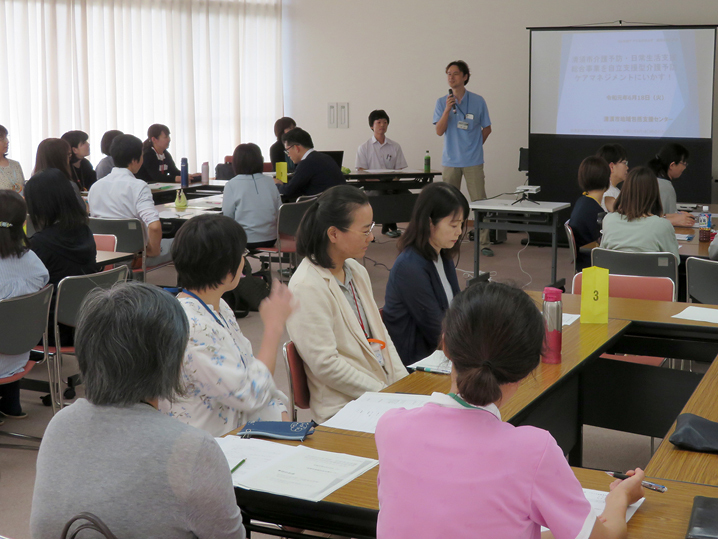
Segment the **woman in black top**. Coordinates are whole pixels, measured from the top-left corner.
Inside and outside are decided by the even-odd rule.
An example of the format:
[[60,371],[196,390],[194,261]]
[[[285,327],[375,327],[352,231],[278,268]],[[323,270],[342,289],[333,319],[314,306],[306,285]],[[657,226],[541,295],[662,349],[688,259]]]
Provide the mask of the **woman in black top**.
[[97,178],[96,173],[91,163],[87,158],[90,154],[90,147],[88,134],[82,131],[77,130],[64,133],[61,138],[67,142],[71,146],[72,155],[70,158],[70,170],[74,181],[78,183],[83,190],[87,191],[96,182]]
[[270,159],[272,166],[272,170],[276,172],[276,162],[287,162],[287,172],[289,173],[293,172],[296,166],[292,160],[286,155],[284,145],[281,139],[283,134],[296,127],[296,123],[292,118],[286,117],[282,117],[275,122],[274,131],[277,140],[270,148]]
[[180,182],[180,171],[176,166],[171,154],[167,150],[171,141],[169,128],[161,124],[153,124],[148,129],[148,138],[144,141],[143,148],[143,163],[141,168],[136,175],[138,178],[142,179],[148,183],[167,182]]
[[[96,262],[96,248],[93,236],[88,224],[88,219],[83,207],[79,204],[71,187],[61,171],[51,168],[33,176],[25,185],[25,197],[28,209],[28,213],[36,232],[30,238],[30,247],[41,260],[49,272],[49,282],[56,287],[64,277],[89,274],[98,272],[100,268]],[[72,329],[61,325],[62,345],[70,345],[72,341]],[[50,333],[51,341],[55,337]]]
[[576,268],[578,272],[591,265],[590,254],[578,251],[580,247],[598,240],[600,236],[601,228],[598,220],[606,213],[601,206],[601,201],[610,184],[610,168],[607,162],[601,157],[591,156],[583,160],[579,168],[578,177],[578,182],[583,192],[582,196],[577,200],[572,211],[569,224],[573,230],[577,250]]

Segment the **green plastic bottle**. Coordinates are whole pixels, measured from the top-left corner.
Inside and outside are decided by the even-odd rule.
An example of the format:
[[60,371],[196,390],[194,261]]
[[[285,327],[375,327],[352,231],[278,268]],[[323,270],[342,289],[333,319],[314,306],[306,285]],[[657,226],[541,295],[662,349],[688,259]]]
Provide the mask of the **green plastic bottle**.
[[424,172],[428,174],[431,170],[431,159],[428,149],[424,157]]

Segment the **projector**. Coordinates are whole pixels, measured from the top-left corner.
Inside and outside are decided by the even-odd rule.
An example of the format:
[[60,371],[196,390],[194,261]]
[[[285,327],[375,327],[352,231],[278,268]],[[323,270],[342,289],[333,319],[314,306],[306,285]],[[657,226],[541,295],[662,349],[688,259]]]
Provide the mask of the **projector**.
[[536,194],[540,192],[541,188],[540,186],[525,185],[521,185],[516,188],[515,192],[518,193]]

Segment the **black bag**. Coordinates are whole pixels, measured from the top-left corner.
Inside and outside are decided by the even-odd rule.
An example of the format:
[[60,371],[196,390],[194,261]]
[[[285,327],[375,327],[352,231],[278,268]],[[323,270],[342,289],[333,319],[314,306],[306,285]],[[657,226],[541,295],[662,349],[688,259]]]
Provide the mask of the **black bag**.
[[233,310],[238,318],[244,317],[251,311],[258,311],[261,301],[270,295],[270,287],[264,279],[252,275],[252,269],[248,261],[246,261],[243,270],[243,275],[237,287],[233,290],[225,293],[222,297]]
[[718,423],[709,420],[693,414],[685,413],[678,416],[677,421],[676,429],[669,439],[671,443],[682,449],[703,452],[708,452],[713,453],[718,452]]
[[233,165],[225,163],[221,163],[215,166],[215,178],[218,180],[228,180],[232,179],[235,175]]

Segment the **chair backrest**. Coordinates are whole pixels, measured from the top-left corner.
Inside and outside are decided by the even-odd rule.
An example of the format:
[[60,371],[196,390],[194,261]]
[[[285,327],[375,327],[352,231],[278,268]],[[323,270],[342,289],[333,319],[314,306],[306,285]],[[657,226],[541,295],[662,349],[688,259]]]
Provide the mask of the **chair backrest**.
[[608,269],[610,273],[615,274],[654,277],[666,277],[671,278],[676,286],[678,286],[678,259],[673,253],[665,252],[631,252],[610,250],[601,248],[593,248],[591,255],[592,265]]
[[310,397],[310,393],[308,385],[304,363],[292,341],[287,341],[283,347],[283,355],[287,372],[289,384],[289,397],[294,406],[293,413],[293,420],[297,421],[297,415],[296,408],[305,409],[309,409]]
[[567,237],[572,258],[573,262],[573,269],[574,275],[576,274],[577,264],[577,248],[574,234],[572,228],[569,224],[570,220],[567,220],[564,224],[565,230]]
[[718,261],[714,261],[693,257],[689,257],[686,261],[687,295],[687,299],[692,302],[718,305]]
[[103,251],[116,252],[117,241],[117,237],[112,234],[93,234],[97,250]]
[[[675,284],[669,277],[650,277],[627,275],[609,274],[609,297],[650,300],[671,301],[675,301]],[[574,275],[572,290],[572,294],[580,294],[582,289],[582,271]]]
[[142,222],[138,219],[134,218],[130,219],[111,219],[89,218],[89,226],[93,234],[107,234],[114,235],[117,239],[116,249],[121,252],[132,253],[145,252],[145,240]]
[[264,162],[263,165],[263,172],[274,172],[274,168],[271,162]]
[[279,209],[278,216],[278,235],[295,236],[302,218],[310,206],[314,203],[315,199],[311,199],[298,202],[288,203],[282,204]]
[[406,193],[408,194],[383,195],[369,196],[369,201],[373,211],[373,220],[377,223],[383,224],[388,223],[409,222],[411,218],[415,203],[419,195],[418,193]]
[[0,301],[0,349],[0,354],[13,355],[23,354],[34,348],[42,338],[47,329],[49,312],[54,285],[49,284],[37,292]]
[[93,274],[67,277],[61,280],[57,287],[55,317],[55,324],[61,323],[72,327],[76,326],[77,319],[81,305],[88,293],[98,287],[107,289],[116,283],[127,280],[128,269],[125,265],[114,269]]

